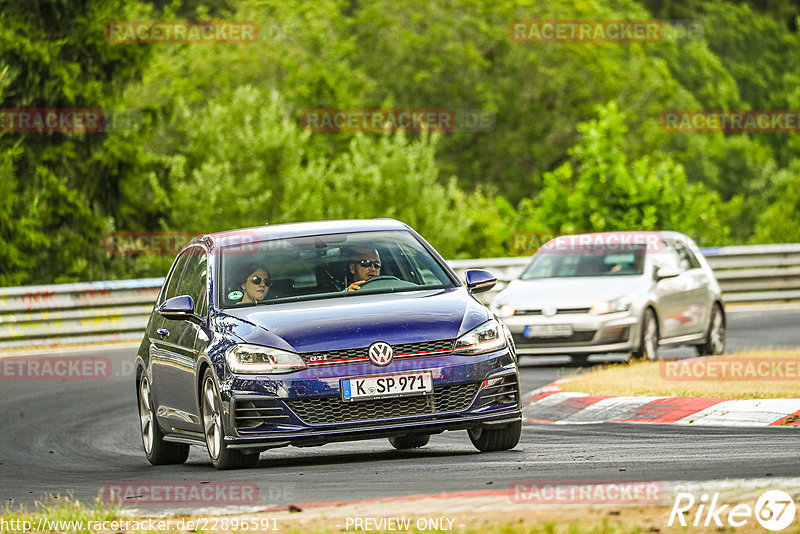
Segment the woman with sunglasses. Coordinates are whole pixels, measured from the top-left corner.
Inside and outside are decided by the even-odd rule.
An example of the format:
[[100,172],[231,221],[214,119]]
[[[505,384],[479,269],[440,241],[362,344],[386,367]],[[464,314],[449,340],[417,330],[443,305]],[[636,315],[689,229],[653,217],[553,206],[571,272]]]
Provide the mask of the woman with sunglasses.
[[259,267],[252,270],[241,283],[241,287],[243,291],[243,295],[239,303],[256,303],[265,299],[272,284],[270,272],[265,268]]
[[366,248],[354,251],[353,258],[349,265],[349,271],[353,276],[354,282],[348,286],[347,291],[359,290],[366,281],[380,275],[382,265],[377,250],[370,248]]

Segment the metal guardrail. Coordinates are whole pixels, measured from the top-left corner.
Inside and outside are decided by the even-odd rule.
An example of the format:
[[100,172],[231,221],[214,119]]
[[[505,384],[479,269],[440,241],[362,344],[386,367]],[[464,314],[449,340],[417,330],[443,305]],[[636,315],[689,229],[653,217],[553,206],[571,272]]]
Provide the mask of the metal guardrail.
[[[0,288],[0,349],[42,348],[77,344],[140,340],[164,278],[147,279],[4,288]],[[725,303],[800,301],[800,244],[786,244],[705,248],[701,249],[714,271],[723,291]],[[488,269],[496,275],[499,282],[493,291],[479,294],[485,304],[526,266],[530,257],[490,258],[449,261],[450,265],[463,277],[464,271],[471,268]]]

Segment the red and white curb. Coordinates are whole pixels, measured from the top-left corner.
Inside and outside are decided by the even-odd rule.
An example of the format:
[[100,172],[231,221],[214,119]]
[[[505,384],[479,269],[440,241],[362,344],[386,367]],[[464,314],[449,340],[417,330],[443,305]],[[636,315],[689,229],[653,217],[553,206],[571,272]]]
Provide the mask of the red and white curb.
[[531,392],[523,411],[525,420],[531,422],[566,424],[584,424],[614,422],[637,423],[663,423],[710,426],[742,426],[747,427],[784,426],[795,427],[800,426],[800,399],[761,399],[735,400],[710,398],[660,397],[636,397],[595,395],[563,391],[554,383]]

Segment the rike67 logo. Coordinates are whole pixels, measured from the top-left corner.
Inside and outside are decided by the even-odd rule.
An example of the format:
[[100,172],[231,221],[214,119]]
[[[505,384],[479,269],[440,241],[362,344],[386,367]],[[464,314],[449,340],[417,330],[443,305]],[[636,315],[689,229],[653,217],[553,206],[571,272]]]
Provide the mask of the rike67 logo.
[[780,490],[769,490],[762,494],[756,502],[754,507],[748,504],[741,503],[733,506],[729,504],[719,505],[719,492],[711,496],[704,494],[698,499],[691,493],[678,493],[669,517],[667,525],[673,526],[676,520],[681,527],[698,526],[708,527],[712,525],[721,528],[726,527],[741,527],[747,524],[754,518],[764,529],[772,531],[779,531],[788,527],[794,521],[796,510],[795,503],[790,495]]

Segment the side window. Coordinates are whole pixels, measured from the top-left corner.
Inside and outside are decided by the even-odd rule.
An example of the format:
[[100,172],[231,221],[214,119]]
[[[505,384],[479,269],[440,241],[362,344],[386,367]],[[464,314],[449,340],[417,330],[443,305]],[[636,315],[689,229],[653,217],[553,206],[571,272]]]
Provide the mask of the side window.
[[699,262],[689,248],[682,243],[676,241],[675,246],[678,255],[680,259],[680,266],[686,270],[690,269],[699,268],[700,264]]
[[182,276],[177,295],[190,295],[195,303],[195,311],[198,316],[205,317],[207,313],[207,301],[206,297],[207,289],[206,285],[207,275],[207,257],[204,251],[198,245],[186,250],[187,260],[184,275]]
[[159,304],[175,296],[179,295],[178,288],[181,277],[185,269],[189,251],[185,251],[176,260],[167,280],[165,280],[164,287]]
[[652,259],[656,270],[664,268],[677,269],[682,271],[686,269],[681,266],[680,259],[672,243],[666,242],[665,240],[663,249],[657,252],[651,254]]

